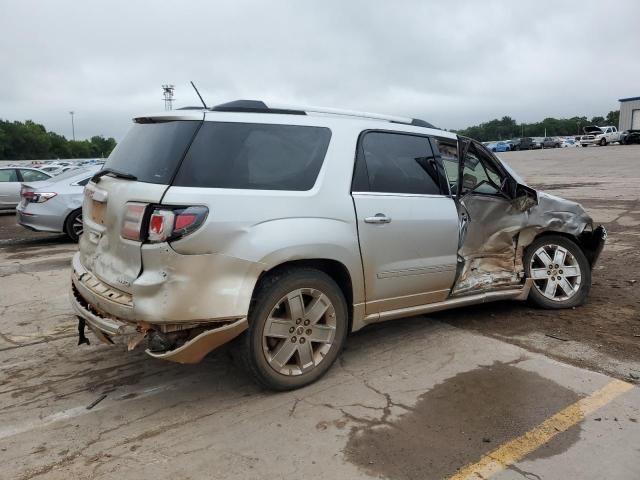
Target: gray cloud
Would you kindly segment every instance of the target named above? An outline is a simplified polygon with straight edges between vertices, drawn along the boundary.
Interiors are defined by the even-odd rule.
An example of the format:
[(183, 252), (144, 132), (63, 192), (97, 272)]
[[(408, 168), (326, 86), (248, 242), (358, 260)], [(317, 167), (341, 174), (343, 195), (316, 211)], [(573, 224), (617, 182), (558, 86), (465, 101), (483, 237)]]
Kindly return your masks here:
[(639, 95), (640, 1), (616, 1), (616, 14), (603, 14), (601, 2), (515, 2), (337, 1), (201, 2), (119, 1), (19, 1), (3, 3), (0, 21), (0, 119), (33, 120), (70, 137), (69, 110), (75, 110), (79, 138), (100, 134), (121, 137), (134, 115), (163, 109), (160, 84), (175, 83), (178, 106), (199, 104), (188, 83), (193, 78), (210, 105), (243, 97), (380, 112), (419, 117), (446, 128), (460, 128), (506, 114), (525, 122), (545, 117), (604, 114), (617, 107), (619, 97)]

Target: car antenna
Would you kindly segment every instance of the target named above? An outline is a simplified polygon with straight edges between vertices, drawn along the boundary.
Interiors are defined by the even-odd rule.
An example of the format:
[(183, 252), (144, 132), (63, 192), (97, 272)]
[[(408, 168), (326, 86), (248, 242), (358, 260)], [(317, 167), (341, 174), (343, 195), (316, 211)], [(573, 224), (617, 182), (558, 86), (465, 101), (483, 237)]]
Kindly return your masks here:
[(209, 109), (208, 108), (205, 102), (199, 92), (193, 81), (190, 81), (191, 84), (199, 98), (205, 109)]

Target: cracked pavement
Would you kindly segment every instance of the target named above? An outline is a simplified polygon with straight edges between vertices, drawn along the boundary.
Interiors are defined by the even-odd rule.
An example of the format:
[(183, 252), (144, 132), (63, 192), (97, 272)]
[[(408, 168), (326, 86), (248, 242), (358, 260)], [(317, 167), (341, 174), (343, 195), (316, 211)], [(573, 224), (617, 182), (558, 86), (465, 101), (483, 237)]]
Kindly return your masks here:
[[(126, 352), (124, 347), (101, 345), (91, 336), (92, 345), (77, 347), (76, 322), (67, 299), (68, 265), (75, 246), (61, 238), (28, 233), (22, 242), (13, 231), (0, 244), (0, 477), (15, 479), (206, 478), (223, 479), (302, 478), (444, 478), (512, 438), (518, 437), (564, 408), (610, 383), (613, 375), (629, 381), (627, 374), (638, 366), (635, 358), (618, 357), (610, 364), (580, 349), (581, 361), (571, 361), (571, 348), (559, 352), (531, 333), (515, 338), (503, 332), (490, 332), (436, 316), (398, 320), (372, 326), (352, 335), (340, 360), (320, 382), (295, 392), (274, 393), (261, 390), (231, 359), (229, 348), (219, 349), (198, 365), (181, 365), (150, 359), (142, 351)], [(496, 475), (500, 479), (540, 478), (623, 479), (640, 478), (640, 391), (636, 386)], [(503, 156), (532, 183), (556, 184), (559, 195), (592, 195), (595, 187), (604, 200), (627, 201), (622, 208), (602, 207), (599, 213), (608, 222), (626, 222), (628, 234), (637, 215), (637, 182), (632, 186), (625, 166), (640, 157), (640, 149), (618, 152), (616, 146), (601, 151), (630, 157), (606, 166), (609, 187), (578, 184), (600, 182), (583, 171), (584, 180), (574, 178), (563, 156), (596, 156), (598, 148), (520, 153), (542, 155), (541, 166), (557, 165), (554, 175), (542, 177), (531, 160), (535, 155)], [(464, 311), (478, 322), (491, 322), (492, 306)], [(629, 241), (623, 234), (613, 234), (614, 248)], [(107, 395), (89, 411), (86, 406)], [(0, 224), (7, 225), (9, 216), (2, 215)]]

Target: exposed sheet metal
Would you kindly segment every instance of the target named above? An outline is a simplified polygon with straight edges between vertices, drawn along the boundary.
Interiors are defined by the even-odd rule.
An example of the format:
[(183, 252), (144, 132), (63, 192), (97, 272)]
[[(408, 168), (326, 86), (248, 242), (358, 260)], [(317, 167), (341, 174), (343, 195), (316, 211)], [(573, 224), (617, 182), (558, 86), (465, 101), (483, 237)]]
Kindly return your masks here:
[(511, 202), (503, 198), (480, 195), (470, 195), (462, 198), (460, 203), (461, 217), (466, 216), (459, 252), (460, 271), (452, 292), (453, 297), (501, 287), (522, 284), (524, 277), (523, 253), (526, 247), (542, 232), (549, 231), (564, 233), (577, 237), (586, 229), (592, 229), (592, 219), (578, 203), (538, 191), (538, 203), (533, 205), (521, 203), (517, 200)]

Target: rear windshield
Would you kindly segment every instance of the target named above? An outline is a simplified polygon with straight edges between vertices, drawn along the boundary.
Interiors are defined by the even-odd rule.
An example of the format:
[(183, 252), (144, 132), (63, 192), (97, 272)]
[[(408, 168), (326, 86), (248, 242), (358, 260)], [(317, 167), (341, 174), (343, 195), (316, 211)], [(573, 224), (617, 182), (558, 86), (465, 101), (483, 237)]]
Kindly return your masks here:
[(175, 186), (221, 188), (304, 191), (312, 188), (322, 165), (331, 135), (329, 128), (304, 126), (240, 123), (205, 122), (199, 132), (184, 160), (174, 182)]
[(144, 182), (168, 185), (178, 166), (193, 136), (201, 121), (170, 121), (158, 123), (137, 123), (133, 125), (123, 140), (119, 142), (109, 157), (104, 167), (134, 175), (140, 181)]

